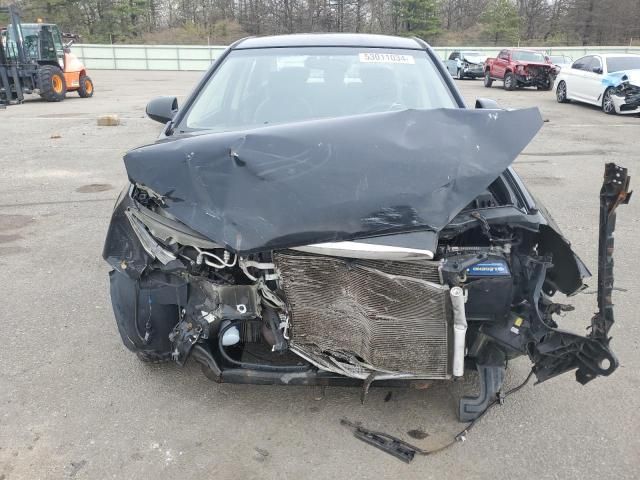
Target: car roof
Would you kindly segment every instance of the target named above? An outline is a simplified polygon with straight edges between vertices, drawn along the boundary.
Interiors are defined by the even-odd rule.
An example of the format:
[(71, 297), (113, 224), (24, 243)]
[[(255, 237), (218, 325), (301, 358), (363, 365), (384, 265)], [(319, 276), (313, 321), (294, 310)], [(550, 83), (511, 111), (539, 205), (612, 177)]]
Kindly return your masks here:
[(304, 34), (296, 34), (258, 37), (249, 37), (241, 40), (232, 46), (233, 49), (243, 49), (262, 48), (330, 46), (385, 48), (424, 49), (425, 45), (415, 38), (400, 37), (383, 35), (367, 34), (325, 33), (308, 33)]
[(639, 54), (629, 53), (613, 53), (605, 54), (593, 53), (595, 54), (584, 55), (587, 56), (592, 56), (596, 55), (605, 58), (626, 57), (632, 56), (636, 57), (640, 56)]

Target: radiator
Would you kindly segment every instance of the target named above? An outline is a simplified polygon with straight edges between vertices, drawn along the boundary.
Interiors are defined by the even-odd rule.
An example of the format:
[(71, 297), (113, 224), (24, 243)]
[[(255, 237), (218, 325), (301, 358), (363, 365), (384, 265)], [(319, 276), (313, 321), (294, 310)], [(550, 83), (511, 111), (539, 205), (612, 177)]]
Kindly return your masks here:
[(448, 287), (439, 284), (438, 262), (427, 261), (418, 263), (346, 259), (290, 251), (274, 252), (274, 261), (279, 273), (290, 316), (290, 335), (292, 348), (320, 367), (361, 378), (376, 372), (407, 374), (432, 379), (449, 378), (449, 332), (452, 318)]

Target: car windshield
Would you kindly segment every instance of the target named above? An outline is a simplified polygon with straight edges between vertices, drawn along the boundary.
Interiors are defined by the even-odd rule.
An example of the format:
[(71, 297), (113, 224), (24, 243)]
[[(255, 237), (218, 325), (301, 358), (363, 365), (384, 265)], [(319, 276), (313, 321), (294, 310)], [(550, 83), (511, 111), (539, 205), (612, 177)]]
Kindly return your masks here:
[(556, 63), (554, 64), (561, 63), (570, 63), (571, 60), (566, 57), (559, 55), (561, 56), (555, 55), (553, 55), (549, 57), (551, 62)]
[(639, 56), (617, 57), (610, 57), (606, 59), (607, 65), (607, 69), (608, 73), (634, 69), (640, 69), (640, 54)]
[(235, 50), (230, 53), (201, 90), (181, 123), (180, 130), (206, 129), (217, 132), (238, 130), (273, 124), (323, 118), (407, 109), (453, 108), (457, 105), (443, 78), (424, 50), (379, 49), (347, 47), (307, 47), (303, 48), (278, 48)]
[(532, 51), (512, 51), (512, 60), (517, 61), (541, 62), (545, 62), (545, 58), (543, 54), (538, 52)]

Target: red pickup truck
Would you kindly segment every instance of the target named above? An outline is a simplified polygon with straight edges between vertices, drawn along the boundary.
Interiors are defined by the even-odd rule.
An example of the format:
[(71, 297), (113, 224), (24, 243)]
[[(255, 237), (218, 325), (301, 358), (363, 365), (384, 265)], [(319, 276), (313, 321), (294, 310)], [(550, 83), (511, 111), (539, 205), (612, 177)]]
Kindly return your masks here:
[(516, 49), (503, 49), (496, 58), (488, 58), (484, 65), (484, 86), (490, 88), (494, 80), (502, 81), (506, 90), (513, 90), (520, 87), (536, 86), (539, 90), (550, 90), (553, 86), (556, 73), (556, 69), (547, 56), (540, 52), (532, 50)]

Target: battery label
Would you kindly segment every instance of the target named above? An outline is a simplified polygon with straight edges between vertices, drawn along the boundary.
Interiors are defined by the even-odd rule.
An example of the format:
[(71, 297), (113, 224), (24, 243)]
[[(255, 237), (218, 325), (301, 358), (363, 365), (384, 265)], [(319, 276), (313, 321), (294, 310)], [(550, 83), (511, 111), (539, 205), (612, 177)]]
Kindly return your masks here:
[(481, 262), (472, 266), (467, 269), (467, 274), (471, 276), (506, 276), (510, 275), (510, 272), (508, 266), (505, 262), (497, 261), (489, 261), (485, 262)]

